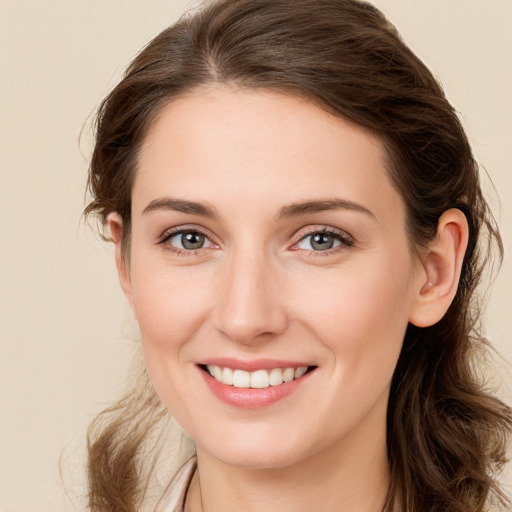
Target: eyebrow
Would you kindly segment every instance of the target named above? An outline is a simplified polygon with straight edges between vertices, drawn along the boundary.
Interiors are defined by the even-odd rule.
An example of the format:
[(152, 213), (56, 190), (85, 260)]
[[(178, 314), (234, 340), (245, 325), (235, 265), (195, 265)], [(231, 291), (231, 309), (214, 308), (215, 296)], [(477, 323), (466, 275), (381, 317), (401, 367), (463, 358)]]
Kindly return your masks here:
[[(289, 218), (332, 210), (336, 210), (343, 209), (363, 213), (375, 219), (375, 215), (368, 209), (358, 203), (348, 200), (337, 198), (331, 198), (320, 200), (313, 200), (298, 202), (282, 207), (279, 211), (277, 217), (278, 219)], [(144, 215), (154, 211), (163, 210), (169, 210), (183, 213), (196, 215), (217, 220), (220, 218), (215, 208), (206, 204), (192, 201), (164, 197), (150, 201), (144, 209), (142, 213)]]
[(305, 201), (291, 204), (280, 209), (278, 214), (278, 218), (289, 218), (303, 215), (307, 215), (332, 210), (337, 210), (341, 209), (354, 211), (366, 214), (376, 220), (375, 215), (368, 209), (358, 203), (348, 200), (336, 198), (329, 198), (329, 199)]
[(142, 213), (144, 215), (154, 211), (163, 210), (169, 210), (189, 214), (197, 215), (214, 219), (218, 219), (219, 216), (215, 208), (202, 203), (165, 197), (150, 201), (144, 209)]

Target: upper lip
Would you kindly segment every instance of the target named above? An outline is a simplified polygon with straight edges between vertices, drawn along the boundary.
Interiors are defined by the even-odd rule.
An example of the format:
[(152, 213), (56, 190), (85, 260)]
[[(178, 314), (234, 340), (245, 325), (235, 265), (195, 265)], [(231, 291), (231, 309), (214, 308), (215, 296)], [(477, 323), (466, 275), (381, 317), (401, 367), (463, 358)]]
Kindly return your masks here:
[(280, 359), (263, 358), (247, 360), (236, 358), (214, 357), (212, 358), (207, 358), (197, 362), (197, 364), (205, 366), (212, 365), (234, 369), (238, 369), (251, 372), (263, 369), (270, 370), (276, 368), (289, 368), (308, 367), (312, 365), (304, 361), (278, 360)]

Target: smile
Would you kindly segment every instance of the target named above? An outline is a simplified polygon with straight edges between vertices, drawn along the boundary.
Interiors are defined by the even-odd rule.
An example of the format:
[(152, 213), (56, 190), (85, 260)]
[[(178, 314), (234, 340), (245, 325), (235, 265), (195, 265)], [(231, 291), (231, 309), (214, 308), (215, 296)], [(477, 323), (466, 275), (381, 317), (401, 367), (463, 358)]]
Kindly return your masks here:
[(216, 365), (206, 365), (206, 369), (211, 376), (218, 382), (228, 386), (232, 386), (236, 388), (247, 388), (260, 389), (267, 388), (271, 386), (278, 386), (292, 381), (301, 377), (310, 369), (306, 366), (282, 368), (262, 369), (251, 372), (239, 369), (234, 369), (227, 367), (223, 367)]
[(207, 387), (217, 398), (233, 407), (244, 409), (257, 409), (269, 406), (297, 392), (303, 388), (309, 389), (307, 382), (315, 378), (318, 369), (316, 365), (311, 366), (304, 361), (281, 361), (273, 359), (244, 360), (233, 358), (211, 358), (196, 363), (203, 381)]

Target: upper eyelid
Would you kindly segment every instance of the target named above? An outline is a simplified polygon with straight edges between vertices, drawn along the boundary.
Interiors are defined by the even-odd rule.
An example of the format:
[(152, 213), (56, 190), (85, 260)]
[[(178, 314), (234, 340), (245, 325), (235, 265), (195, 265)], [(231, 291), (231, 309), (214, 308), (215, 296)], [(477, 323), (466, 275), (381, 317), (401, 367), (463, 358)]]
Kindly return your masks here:
[(297, 242), (305, 238), (314, 234), (321, 233), (326, 233), (330, 235), (336, 235), (342, 238), (349, 239), (355, 242), (355, 238), (351, 234), (345, 230), (331, 226), (319, 225), (309, 226), (300, 229), (294, 234), (293, 238), (297, 238)]
[(208, 230), (204, 228), (193, 225), (181, 225), (174, 227), (165, 229), (162, 233), (158, 238), (158, 243), (167, 240), (173, 236), (185, 232), (195, 232), (199, 233), (203, 235), (213, 242), (215, 236)]
[[(328, 257), (356, 246), (356, 239), (350, 234), (344, 230), (330, 226), (317, 226), (311, 229), (299, 230), (296, 235), (298, 239), (288, 248), (294, 251), (300, 251), (305, 252), (311, 255), (311, 257)], [(324, 233), (330, 236), (336, 237), (340, 243), (338, 246), (327, 249), (326, 250), (318, 251), (311, 249), (303, 249), (297, 246), (304, 240), (318, 233)]]

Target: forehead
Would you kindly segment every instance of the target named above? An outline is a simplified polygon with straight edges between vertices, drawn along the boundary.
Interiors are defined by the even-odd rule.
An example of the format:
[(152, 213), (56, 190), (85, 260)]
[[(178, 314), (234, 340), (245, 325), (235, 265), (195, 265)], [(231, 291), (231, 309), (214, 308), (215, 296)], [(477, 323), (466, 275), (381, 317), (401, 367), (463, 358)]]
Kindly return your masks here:
[(298, 97), (270, 91), (259, 91), (222, 86), (198, 90), (178, 98), (165, 106), (154, 121), (146, 137), (140, 153), (134, 188), (134, 209), (140, 210), (157, 195), (180, 196), (200, 201), (230, 201), (235, 204), (240, 197), (244, 203), (259, 202), (264, 198), (275, 200), (276, 204), (315, 197), (324, 197), (336, 194), (354, 201), (372, 203), (373, 207), (385, 209), (390, 201), (401, 202), (390, 181), (386, 167), (386, 152), (379, 138), (359, 126), (328, 113), (313, 103)]

